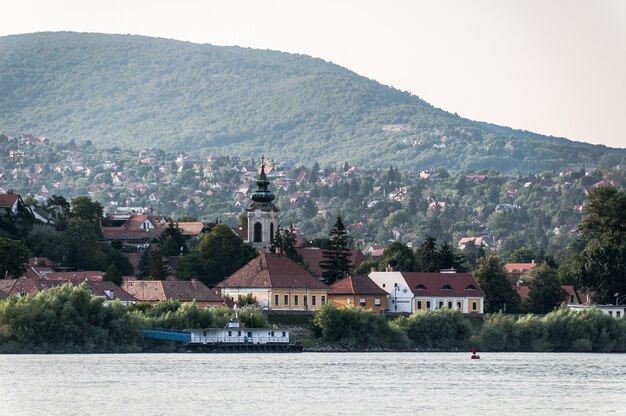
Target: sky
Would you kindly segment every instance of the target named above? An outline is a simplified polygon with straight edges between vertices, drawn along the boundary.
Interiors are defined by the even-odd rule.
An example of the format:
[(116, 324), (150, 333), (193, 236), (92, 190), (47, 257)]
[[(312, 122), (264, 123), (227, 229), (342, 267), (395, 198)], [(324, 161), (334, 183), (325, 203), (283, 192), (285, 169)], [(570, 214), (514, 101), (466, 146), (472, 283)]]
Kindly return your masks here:
[(0, 0), (0, 36), (45, 31), (67, 31), (135, 34), (219, 45), (231, 45), (304, 54), (330, 61), (381, 83), (416, 95), (435, 106), (464, 117), (544, 134), (615, 147), (626, 147), (626, 0), (266, 0), (88, 0)]

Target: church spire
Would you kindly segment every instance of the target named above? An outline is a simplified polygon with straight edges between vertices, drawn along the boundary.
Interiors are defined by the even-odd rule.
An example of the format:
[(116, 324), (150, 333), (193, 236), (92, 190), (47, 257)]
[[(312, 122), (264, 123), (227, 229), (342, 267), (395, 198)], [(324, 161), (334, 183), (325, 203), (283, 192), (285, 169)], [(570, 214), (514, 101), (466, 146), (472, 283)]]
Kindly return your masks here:
[(248, 228), (248, 242), (259, 250), (269, 252), (275, 232), (278, 230), (278, 209), (272, 201), (276, 198), (268, 188), (270, 184), (265, 171), (265, 160), (263, 156), (261, 159), (261, 168), (259, 177), (256, 181), (258, 188), (251, 196), (252, 202), (247, 210)]
[(257, 205), (261, 208), (271, 208), (270, 204), (273, 205), (272, 202), (275, 198), (274, 194), (268, 189), (270, 182), (267, 178), (265, 171), (265, 167), (264, 156), (262, 156), (261, 161), (261, 170), (260, 175), (256, 182), (258, 187), (258, 189), (253, 193), (251, 197), (253, 201), (253, 205)]

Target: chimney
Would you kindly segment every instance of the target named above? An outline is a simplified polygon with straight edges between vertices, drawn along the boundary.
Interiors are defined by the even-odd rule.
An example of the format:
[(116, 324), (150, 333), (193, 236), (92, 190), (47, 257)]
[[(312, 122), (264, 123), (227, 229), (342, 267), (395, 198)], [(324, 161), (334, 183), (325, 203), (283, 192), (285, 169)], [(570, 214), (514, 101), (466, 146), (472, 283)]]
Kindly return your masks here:
[(377, 272), (377, 267), (371, 267), (370, 270), (370, 272)]
[(531, 261), (531, 264), (535, 264), (535, 260), (533, 258)]
[(393, 272), (393, 266), (389, 265), (387, 265), (386, 270), (386, 272)]

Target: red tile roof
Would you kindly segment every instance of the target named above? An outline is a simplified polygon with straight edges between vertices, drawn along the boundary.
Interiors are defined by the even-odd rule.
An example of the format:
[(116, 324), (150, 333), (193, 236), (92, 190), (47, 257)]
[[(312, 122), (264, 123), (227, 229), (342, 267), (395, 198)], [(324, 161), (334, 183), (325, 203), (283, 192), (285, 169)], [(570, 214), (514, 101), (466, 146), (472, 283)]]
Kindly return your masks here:
[(223, 288), (294, 288), (327, 289), (328, 286), (299, 266), (286, 256), (270, 253), (266, 253), (262, 252), (261, 254), (216, 286)]
[(379, 295), (386, 296), (387, 292), (382, 289), (367, 276), (349, 276), (334, 283), (330, 288), (329, 294), (344, 295)]
[(402, 272), (402, 275), (415, 296), (437, 297), (485, 297), (483, 292), (474, 278), (470, 273), (434, 273), (412, 272)]
[(122, 288), (141, 301), (152, 301), (175, 300), (183, 302), (189, 302), (195, 300), (198, 302), (221, 302), (224, 300), (202, 283), (194, 280), (190, 281), (170, 280), (163, 281), (159, 280), (125, 280), (122, 284)]
[(518, 294), (521, 300), (525, 300), (529, 298), (530, 288), (528, 284), (524, 284), (522, 285), (515, 285), (514, 288)]
[(72, 272), (56, 272), (48, 273), (44, 276), (46, 280), (62, 280), (79, 279), (82, 281), (102, 281), (105, 272), (99, 271), (74, 271)]
[[(74, 286), (79, 286), (84, 283), (94, 296), (102, 297), (108, 300), (116, 300), (131, 302), (137, 301), (134, 297), (112, 282), (108, 281), (94, 281), (77, 278), (51, 280), (36, 278), (22, 278), (20, 279), (14, 279), (11, 287), (7, 294), (12, 295), (16, 295), (22, 293), (31, 294), (35, 294), (43, 290), (61, 286), (65, 284), (70, 284)], [(1, 285), (0, 283), (0, 291), (4, 291)]]
[(6, 208), (8, 207), (12, 207), (19, 198), (19, 194), (0, 194), (0, 207)]
[[(309, 265), (309, 269), (312, 274), (316, 276), (322, 276), (323, 270), (320, 266), (320, 264), (324, 259), (322, 254), (324, 250), (317, 247), (305, 247), (303, 248), (297, 248), (297, 250), (303, 258)], [(355, 249), (351, 249), (350, 261), (352, 262), (353, 266), (357, 266), (367, 259), (359, 250)]]
[(205, 227), (205, 223), (199, 221), (194, 222), (177, 222), (176, 224), (181, 231), (182, 235), (191, 236), (199, 235)]
[(534, 269), (538, 265), (534, 262), (530, 263), (507, 263), (503, 266), (506, 273), (524, 274), (529, 272)]

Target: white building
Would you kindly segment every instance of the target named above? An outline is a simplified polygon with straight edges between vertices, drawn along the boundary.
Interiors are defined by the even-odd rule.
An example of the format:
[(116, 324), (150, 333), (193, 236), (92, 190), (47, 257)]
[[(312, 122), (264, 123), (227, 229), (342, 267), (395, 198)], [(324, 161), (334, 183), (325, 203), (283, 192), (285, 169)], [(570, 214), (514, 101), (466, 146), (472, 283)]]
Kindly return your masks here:
[(281, 329), (261, 328), (241, 328), (237, 322), (231, 322), (224, 328), (189, 329), (184, 331), (191, 334), (191, 344), (216, 344), (221, 343), (244, 344), (289, 344), (289, 332)]
[(413, 313), (412, 302), (414, 296), (402, 274), (402, 272), (391, 272), (371, 272), (369, 275), (370, 279), (388, 294), (388, 308), (390, 312), (405, 313)]

